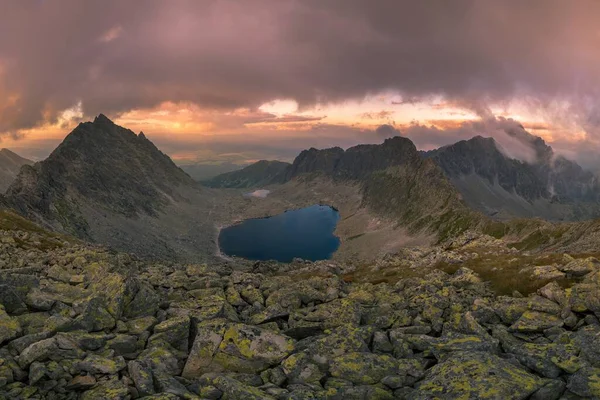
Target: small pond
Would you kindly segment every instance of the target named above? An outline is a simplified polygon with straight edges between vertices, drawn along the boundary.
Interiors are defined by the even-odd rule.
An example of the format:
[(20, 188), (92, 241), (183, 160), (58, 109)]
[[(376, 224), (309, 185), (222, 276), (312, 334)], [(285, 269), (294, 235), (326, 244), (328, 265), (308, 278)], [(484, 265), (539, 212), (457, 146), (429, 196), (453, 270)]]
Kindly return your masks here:
[(330, 206), (315, 205), (305, 208), (285, 212), (281, 214), (266, 218), (246, 220), (238, 224), (222, 229), (218, 239), (221, 252), (226, 255), (239, 257), (252, 260), (276, 260), (282, 262), (289, 262), (296, 258), (314, 261), (330, 258), (339, 246), (340, 242), (334, 233), (339, 217), (339, 212)]

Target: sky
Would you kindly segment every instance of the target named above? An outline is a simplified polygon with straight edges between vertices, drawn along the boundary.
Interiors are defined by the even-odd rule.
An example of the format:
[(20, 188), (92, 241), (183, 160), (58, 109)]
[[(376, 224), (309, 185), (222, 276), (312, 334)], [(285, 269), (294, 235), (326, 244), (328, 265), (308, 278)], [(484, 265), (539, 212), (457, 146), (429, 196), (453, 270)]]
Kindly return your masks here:
[(506, 126), (519, 126), (545, 139), (557, 152), (591, 167), (597, 167), (600, 147), (600, 0), (515, 0), (493, 1), (467, 0), (255, 0), (251, 1), (207, 0), (88, 0), (0, 0), (0, 147), (7, 147), (31, 159), (44, 159), (77, 124), (102, 113), (127, 128), (143, 132), (177, 162), (243, 163), (265, 158), (289, 160), (305, 147), (347, 147), (360, 143), (378, 143), (390, 135), (401, 134), (411, 138), (420, 149), (428, 150), (476, 135), (504, 138)]

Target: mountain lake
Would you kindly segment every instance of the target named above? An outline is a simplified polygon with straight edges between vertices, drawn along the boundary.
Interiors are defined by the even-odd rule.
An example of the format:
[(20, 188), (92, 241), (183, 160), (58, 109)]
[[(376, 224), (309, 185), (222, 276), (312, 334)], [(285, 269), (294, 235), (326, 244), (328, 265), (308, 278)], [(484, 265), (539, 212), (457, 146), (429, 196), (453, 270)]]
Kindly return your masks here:
[(295, 258), (316, 261), (330, 258), (339, 246), (341, 240), (333, 234), (340, 216), (338, 211), (330, 206), (316, 205), (296, 210), (291, 210), (271, 217), (246, 220), (238, 224), (221, 229), (218, 240), (220, 251), (227, 256), (233, 256), (251, 260), (274, 260), (282, 262), (290, 262)]

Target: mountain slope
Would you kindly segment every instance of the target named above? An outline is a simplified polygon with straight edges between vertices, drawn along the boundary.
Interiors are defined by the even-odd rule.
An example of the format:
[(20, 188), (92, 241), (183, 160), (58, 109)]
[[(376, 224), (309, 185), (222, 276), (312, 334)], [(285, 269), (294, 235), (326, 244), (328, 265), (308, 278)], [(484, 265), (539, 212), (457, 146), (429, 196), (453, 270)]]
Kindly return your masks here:
[(291, 164), (285, 162), (261, 160), (246, 167), (240, 170), (230, 172), (219, 175), (211, 179), (203, 181), (202, 184), (209, 187), (220, 188), (246, 188), (281, 183), (285, 181), (287, 171)]
[[(33, 166), (25, 167), (7, 192), (7, 197), (12, 200), (18, 210), (26, 215), (34, 213), (51, 221), (62, 220), (63, 225), (71, 223), (68, 217), (65, 221), (63, 212), (69, 213), (70, 201), (79, 197), (111, 211), (129, 217), (142, 213), (155, 216), (159, 209), (172, 199), (179, 199), (175, 188), (180, 185), (194, 185), (193, 180), (173, 163), (170, 158), (161, 152), (141, 133), (137, 135), (131, 131), (117, 126), (101, 114), (93, 122), (83, 123), (70, 133), (47, 159)], [(76, 223), (71, 226), (79, 236), (83, 234), (85, 227)]]
[(215, 231), (212, 211), (218, 201), (177, 166), (141, 133), (137, 135), (130, 130), (117, 126), (101, 114), (92, 122), (82, 123), (69, 134), (47, 159), (32, 166), (25, 166), (6, 194), (6, 202), (21, 214), (55, 230), (124, 250), (155, 257), (178, 259), (197, 259), (213, 253)]
[(33, 161), (26, 159), (11, 151), (5, 148), (0, 149), (0, 192), (4, 193), (15, 179), (23, 165), (32, 165)]
[(600, 185), (593, 173), (584, 170), (576, 163), (559, 156), (554, 156), (551, 148), (540, 139), (535, 142), (536, 159), (530, 162), (526, 162), (507, 157), (493, 138), (484, 138), (479, 136), (424, 153), (424, 157), (433, 159), (463, 196), (464, 200), (472, 207), (494, 217), (503, 219), (514, 217), (538, 217), (551, 220), (579, 220), (600, 217)]
[(191, 177), (198, 182), (209, 180), (219, 175), (239, 170), (243, 168), (243, 166), (227, 162), (219, 164), (207, 164), (196, 162), (187, 162), (183, 163), (179, 163), (178, 166)]

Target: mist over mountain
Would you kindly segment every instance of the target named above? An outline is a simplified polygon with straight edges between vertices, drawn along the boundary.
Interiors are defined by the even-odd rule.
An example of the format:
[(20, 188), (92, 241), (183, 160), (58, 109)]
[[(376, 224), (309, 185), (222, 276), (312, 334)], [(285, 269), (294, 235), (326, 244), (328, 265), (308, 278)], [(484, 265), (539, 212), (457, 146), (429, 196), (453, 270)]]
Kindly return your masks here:
[(15, 153), (5, 148), (0, 149), (0, 192), (4, 193), (15, 179), (23, 165), (31, 165), (35, 162), (22, 157)]
[(600, 217), (600, 183), (593, 173), (585, 170), (575, 162), (554, 154), (551, 148), (541, 138), (530, 136), (515, 136), (534, 151), (535, 158), (528, 161), (511, 158), (496, 140), (479, 136), (421, 154), (425, 157), (434, 160), (442, 169), (470, 206), (487, 214), (499, 218), (524, 217), (538, 217), (553, 220), (579, 220)]

